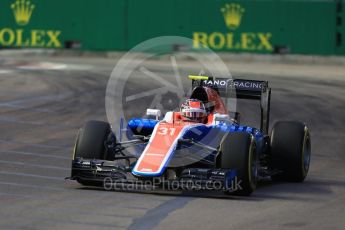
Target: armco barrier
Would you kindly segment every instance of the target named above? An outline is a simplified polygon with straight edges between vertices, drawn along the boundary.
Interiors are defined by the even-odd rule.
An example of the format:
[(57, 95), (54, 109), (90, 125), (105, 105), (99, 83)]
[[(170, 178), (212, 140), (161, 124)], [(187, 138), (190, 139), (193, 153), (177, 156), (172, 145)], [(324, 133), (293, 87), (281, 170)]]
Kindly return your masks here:
[[(0, 0), (0, 47), (78, 48), (97, 51), (112, 50), (127, 50), (144, 40), (158, 36), (171, 35), (184, 36), (193, 39), (191, 46), (194, 50), (199, 50), (206, 46), (218, 51), (268, 53), (288, 53), (330, 55), (335, 54), (345, 54), (344, 41), (345, 27), (344, 10), (339, 10), (340, 2), (336, 0), (187, 0), (95, 0)], [(342, 18), (342, 22), (337, 22), (338, 18)]]

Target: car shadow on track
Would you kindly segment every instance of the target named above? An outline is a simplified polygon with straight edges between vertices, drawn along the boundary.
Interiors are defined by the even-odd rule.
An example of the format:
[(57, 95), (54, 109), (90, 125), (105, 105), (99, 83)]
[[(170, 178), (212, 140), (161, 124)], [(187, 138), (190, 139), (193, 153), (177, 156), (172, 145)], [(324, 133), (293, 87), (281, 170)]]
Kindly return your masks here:
[(333, 188), (344, 188), (345, 182), (338, 180), (330, 180), (314, 178), (310, 178), (302, 183), (277, 182), (270, 180), (265, 180), (261, 181), (259, 186), (253, 195), (257, 198), (265, 199), (296, 200), (311, 201), (318, 200), (323, 197), (326, 197), (330, 195), (334, 192)]
[(253, 200), (253, 198), (248, 197), (244, 197), (227, 195), (220, 191), (183, 191), (179, 190), (177, 191), (161, 190), (157, 189), (151, 190), (132, 190), (128, 189), (118, 190), (119, 189), (113, 190), (107, 190), (101, 187), (80, 187), (76, 189), (84, 190), (88, 190), (108, 192), (125, 193), (145, 194), (150, 195), (166, 196), (181, 197), (202, 198), (224, 199), (234, 199), (249, 200)]
[(261, 180), (257, 189), (250, 197), (246, 197), (227, 195), (220, 191), (185, 191), (177, 190), (179, 191), (159, 190), (160, 189), (149, 190), (119, 189), (107, 190), (101, 187), (79, 187), (76, 189), (85, 190), (96, 190), (106, 192), (133, 193), (140, 194), (146, 194), (162, 196), (187, 197), (200, 198), (223, 199), (236, 200), (257, 201), (276, 200), (274, 199), (283, 200), (293, 200), (314, 201), (327, 196), (333, 193), (333, 189), (331, 187), (345, 188), (345, 182), (336, 180), (330, 180), (311, 178), (302, 183), (296, 183), (274, 182), (270, 180)]

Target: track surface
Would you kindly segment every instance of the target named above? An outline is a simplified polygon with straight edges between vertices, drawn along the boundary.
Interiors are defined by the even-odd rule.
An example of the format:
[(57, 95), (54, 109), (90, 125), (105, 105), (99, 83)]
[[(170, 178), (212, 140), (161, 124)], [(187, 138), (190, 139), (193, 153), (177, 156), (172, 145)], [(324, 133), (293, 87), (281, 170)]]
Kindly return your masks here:
[[(309, 175), (304, 184), (263, 182), (254, 194), (249, 198), (227, 197), (217, 193), (197, 193), (139, 192), (140, 193), (110, 192), (97, 189), (83, 187), (74, 182), (63, 181), (69, 175), (70, 159), (76, 131), (86, 121), (91, 119), (106, 120), (104, 105), (105, 88), (110, 74), (115, 62), (101, 59), (92, 59), (78, 60), (74, 58), (51, 59), (52, 62), (65, 63), (69, 64), (66, 69), (56, 70), (18, 70), (18, 63), (0, 57), (0, 205), (0, 229), (195, 229), (289, 229), (293, 228), (310, 229), (344, 229), (345, 223), (343, 216), (345, 212), (345, 173), (344, 169), (345, 157), (345, 71), (343, 76), (330, 78), (297, 76), (279, 76), (272, 74), (246, 74), (248, 78), (269, 80), (273, 89), (272, 102), (271, 125), (278, 119), (289, 120), (295, 119), (305, 121), (311, 129), (313, 154)], [(169, 67), (151, 65), (155, 72), (165, 72)], [(252, 105), (243, 109), (243, 117), (256, 110)], [(48, 58), (35, 58), (40, 62)]]

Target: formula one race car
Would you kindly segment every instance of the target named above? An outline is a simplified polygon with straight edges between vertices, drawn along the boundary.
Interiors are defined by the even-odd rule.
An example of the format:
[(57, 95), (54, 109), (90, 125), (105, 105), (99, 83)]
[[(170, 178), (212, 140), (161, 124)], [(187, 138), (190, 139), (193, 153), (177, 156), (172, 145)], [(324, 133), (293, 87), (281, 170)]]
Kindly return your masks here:
[[(83, 185), (89, 186), (95, 185), (107, 187), (114, 184), (123, 186), (158, 181), (160, 183), (153, 183), (153, 187), (162, 187), (184, 189), (201, 189), (222, 190), (227, 194), (244, 195), (248, 197), (256, 188), (259, 177), (270, 177), (275, 180), (302, 182), (306, 177), (309, 167), (311, 152), (311, 143), (309, 131), (305, 124), (295, 121), (281, 121), (276, 123), (273, 128), (269, 137), (268, 133), (271, 90), (268, 86), (268, 82), (236, 79), (216, 78), (204, 76), (188, 76), (192, 81), (192, 94), (181, 107), (180, 111), (167, 112), (161, 120), (160, 110), (148, 109), (147, 115), (155, 118), (134, 118), (128, 121), (125, 128), (121, 128), (120, 133), (126, 132), (128, 140), (124, 141), (120, 137), (116, 137), (109, 124), (101, 121), (89, 121), (78, 133), (73, 155), (71, 179), (76, 180)], [(229, 113), (225, 105), (229, 98), (248, 99), (259, 100), (261, 109), (261, 122), (260, 129), (239, 124), (239, 113)], [(135, 154), (128, 154), (125, 150), (130, 147), (137, 149)]]

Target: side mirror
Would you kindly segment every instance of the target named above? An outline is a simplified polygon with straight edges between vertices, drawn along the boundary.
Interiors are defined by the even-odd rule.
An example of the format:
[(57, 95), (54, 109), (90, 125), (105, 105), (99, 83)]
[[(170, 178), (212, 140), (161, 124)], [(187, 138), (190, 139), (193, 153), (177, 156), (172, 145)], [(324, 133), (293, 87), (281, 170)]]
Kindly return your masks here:
[(228, 124), (230, 123), (230, 119), (229, 115), (223, 114), (215, 114), (214, 117), (214, 124), (217, 125), (224, 124), (222, 123)]
[(159, 119), (161, 115), (161, 111), (157, 109), (147, 109), (146, 114), (148, 116), (154, 116), (156, 120), (160, 120)]

